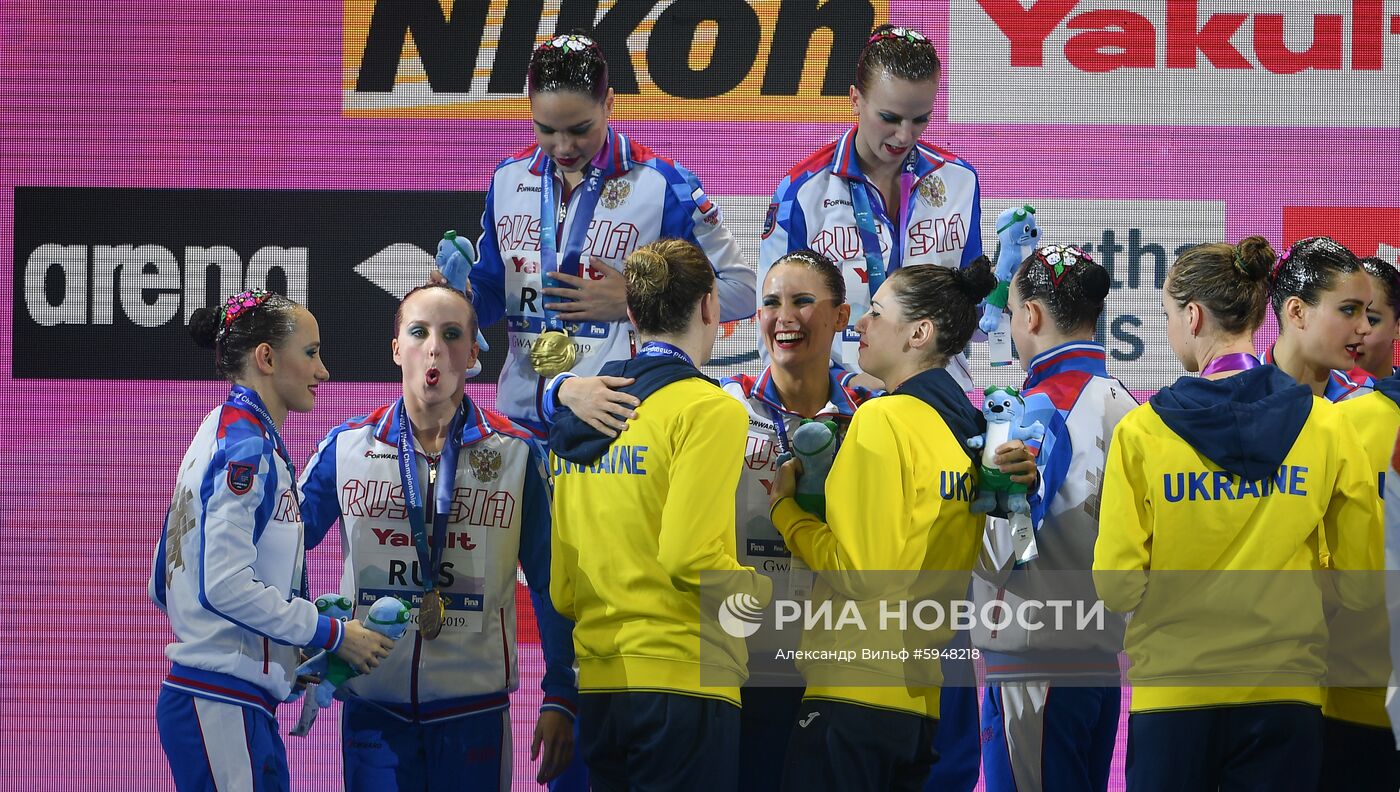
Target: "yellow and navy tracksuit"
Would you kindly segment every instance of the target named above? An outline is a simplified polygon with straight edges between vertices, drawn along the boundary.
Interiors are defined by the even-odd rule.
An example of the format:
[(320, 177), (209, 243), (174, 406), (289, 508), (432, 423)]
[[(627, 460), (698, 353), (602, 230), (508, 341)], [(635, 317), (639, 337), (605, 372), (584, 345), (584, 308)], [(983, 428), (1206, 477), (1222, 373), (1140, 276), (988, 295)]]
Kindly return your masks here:
[[(830, 601), (836, 614), (853, 605), (862, 613), (867, 630), (807, 631), (801, 647), (811, 658), (853, 648), (859, 658), (863, 649), (939, 648), (952, 637), (951, 627), (916, 634), (912, 644), (897, 630), (879, 630), (881, 601), (907, 600), (911, 591), (900, 577), (917, 586), (918, 598), (946, 603), (965, 597), (985, 518), (969, 510), (976, 488), (976, 466), (965, 441), (981, 432), (981, 416), (945, 369), (932, 369), (916, 375), (893, 392), (859, 406), (826, 481), (826, 523), (785, 497), (773, 506), (772, 519), (791, 551), (819, 573), (812, 602)], [(933, 758), (931, 747), (939, 713), (941, 672), (937, 660), (899, 662), (814, 660), (799, 663), (808, 686), (788, 756), (785, 789), (922, 788)], [(940, 572), (917, 580), (897, 573)]]
[[(1337, 608), (1329, 620), (1330, 636), (1328, 659), (1329, 676), (1340, 681), (1324, 691), (1324, 744), (1321, 788), (1342, 790), (1400, 789), (1400, 759), (1385, 706), (1386, 681), (1391, 665), (1389, 655), (1389, 633), (1385, 608), (1380, 606), (1363, 611)], [(1338, 403), (1338, 410), (1351, 421), (1369, 461), (1378, 499), (1383, 497), (1385, 481), (1400, 424), (1400, 377), (1394, 376), (1381, 380), (1370, 380), (1375, 391)], [(1358, 686), (1371, 679), (1371, 687)]]
[[(1371, 469), (1349, 423), (1337, 408), (1267, 364), (1215, 382), (1186, 376), (1129, 414), (1117, 425), (1108, 457), (1094, 565), (1095, 586), (1110, 610), (1134, 613), (1125, 637), (1133, 685), (1128, 767), (1129, 786), (1136, 789), (1187, 789), (1235, 783), (1273, 789), (1311, 789), (1316, 783), (1320, 757), (1322, 685), (1327, 634), (1321, 585), (1316, 578), (1324, 538), (1337, 569), (1366, 570), (1380, 563), (1379, 512)], [(1336, 588), (1344, 606), (1359, 608), (1371, 603), (1371, 593), (1351, 579)]]
[(737, 561), (733, 505), (748, 427), (744, 408), (681, 356), (648, 354), (645, 346), (637, 359), (606, 364), (603, 374), (636, 378), (628, 390), (643, 399), (627, 429), (611, 442), (564, 409), (550, 432), (555, 525), (550, 591), (557, 611), (575, 620), (574, 642), (579, 671), (581, 748), (594, 784), (607, 788), (673, 786), (677, 779), (708, 788), (733, 788), (737, 780), (739, 688), (746, 676), (747, 655), (743, 641), (716, 630), (701, 630), (701, 572), (728, 572), (732, 587), (767, 604), (772, 581)]

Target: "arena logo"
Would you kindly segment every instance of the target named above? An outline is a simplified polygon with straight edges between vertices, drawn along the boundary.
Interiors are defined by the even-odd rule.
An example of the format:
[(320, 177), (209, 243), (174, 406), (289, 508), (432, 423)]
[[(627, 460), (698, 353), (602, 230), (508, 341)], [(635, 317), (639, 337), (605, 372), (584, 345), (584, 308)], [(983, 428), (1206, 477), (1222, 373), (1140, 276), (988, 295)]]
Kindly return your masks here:
[[(317, 317), (327, 365), (336, 381), (397, 381), (400, 375), (387, 350), (395, 304), (408, 290), (422, 283), (433, 265), (432, 249), (444, 230), (480, 214), (482, 194), (460, 192), (15, 187), (12, 312), (14, 378), (151, 379), (208, 379), (216, 376), (210, 355), (193, 344), (185, 327), (197, 309), (218, 305), (225, 296), (249, 288), (267, 288), (308, 307)], [(486, 353), (483, 378), (495, 377), (501, 357)]]
[[(1284, 4), (1231, 0), (1041, 0), (1026, 5), (1020, 0), (954, 0), (951, 25), (961, 33), (951, 39), (950, 116), (957, 121), (1014, 120), (996, 118), (1011, 108), (981, 101), (988, 84), (1012, 79), (1037, 112), (1030, 120), (1091, 123), (1141, 123), (1287, 125), (1364, 125), (1392, 123), (1400, 109), (1400, 93), (1393, 90), (1400, 44), (1400, 14), (1390, 13), (1385, 0), (1352, 0), (1348, 3), (1305, 0)], [(1301, 96), (1331, 94), (1342, 115), (1310, 119), (1296, 111)]]
[(527, 116), (524, 77), (533, 48), (553, 35), (579, 28), (591, 29), (608, 62), (611, 85), (618, 94), (646, 97), (647, 101), (619, 100), (614, 113), (619, 118), (668, 119), (686, 115), (719, 120), (786, 119), (799, 112), (810, 120), (845, 120), (849, 115), (848, 86), (869, 31), (889, 18), (888, 0), (778, 0), (623, 0), (600, 8), (596, 0), (505, 0), (443, 3), (438, 0), (345, 0), (343, 71), (345, 78), (343, 108), (348, 115), (514, 119)]
[[(179, 257), (161, 244), (71, 245), (48, 243), (35, 248), (23, 266), (24, 306), (37, 325), (113, 325), (118, 312), (137, 327), (156, 328), (177, 320), (186, 324), (196, 309), (211, 304), (207, 294), (225, 294), (248, 288), (271, 288), (305, 305), (307, 297), (307, 248), (267, 246), (256, 251), (245, 264), (237, 252), (228, 246), (186, 246)], [(217, 279), (209, 282), (209, 272), (218, 271)]]

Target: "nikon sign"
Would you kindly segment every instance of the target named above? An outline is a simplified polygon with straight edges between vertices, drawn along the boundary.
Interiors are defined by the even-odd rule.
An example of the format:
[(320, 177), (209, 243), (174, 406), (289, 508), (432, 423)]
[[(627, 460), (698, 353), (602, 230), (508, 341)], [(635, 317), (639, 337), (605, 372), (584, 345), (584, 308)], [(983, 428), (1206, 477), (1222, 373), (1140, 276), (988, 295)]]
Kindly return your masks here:
[(601, 4), (596, 0), (345, 0), (343, 109), (350, 116), (516, 119), (528, 114), (525, 93), (526, 68), (534, 47), (555, 35), (580, 28), (591, 29), (608, 62), (611, 85), (618, 94), (644, 97), (648, 100), (618, 102), (619, 118), (656, 119), (681, 117), (716, 120), (765, 120), (790, 117), (799, 109), (807, 120), (846, 120), (850, 113), (847, 92), (860, 52), (873, 27), (888, 20), (888, 0), (626, 0)]

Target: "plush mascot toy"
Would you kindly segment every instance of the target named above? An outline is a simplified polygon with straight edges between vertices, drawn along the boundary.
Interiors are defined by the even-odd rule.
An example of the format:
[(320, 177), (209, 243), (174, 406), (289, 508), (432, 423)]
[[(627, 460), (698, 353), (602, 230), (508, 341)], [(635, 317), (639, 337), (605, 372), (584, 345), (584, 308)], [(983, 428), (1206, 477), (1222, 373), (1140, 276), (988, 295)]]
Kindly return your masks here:
[(780, 466), (794, 457), (801, 461), (802, 471), (798, 478), (794, 498), (803, 510), (825, 519), (825, 482), (834, 461), (837, 425), (833, 422), (804, 419), (792, 436), (790, 452), (781, 454), (777, 461)]
[(987, 423), (987, 430), (983, 435), (970, 438), (966, 442), (970, 448), (982, 450), (978, 495), (971, 505), (971, 511), (986, 513), (1001, 509), (1007, 513), (1029, 515), (1030, 507), (1025, 494), (1028, 490), (1024, 485), (1013, 483), (1007, 474), (1003, 474), (995, 464), (995, 449), (1004, 443), (1016, 440), (1039, 439), (1044, 436), (1044, 427), (1038, 420), (1027, 427), (1022, 425), (1025, 409), (1023, 400), (1016, 389), (1005, 387), (991, 387), (984, 390), (985, 400), (983, 410)]
[(996, 227), (1000, 245), (995, 270), (997, 284), (994, 290), (986, 299), (979, 327), (988, 337), (989, 362), (993, 366), (1011, 365), (1012, 354), (1007, 307), (1011, 279), (1024, 258), (1034, 249), (1039, 233), (1033, 206), (1027, 204), (1003, 211), (997, 218)]
[(996, 227), (1000, 245), (995, 271), (997, 285), (992, 293), (988, 296), (979, 328), (988, 334), (996, 329), (1004, 314), (1008, 302), (1010, 281), (1016, 270), (1035, 246), (1039, 233), (1034, 207), (1027, 204), (1021, 207), (1009, 208), (997, 216)]
[[(320, 677), (313, 694), (308, 696), (298, 723), (290, 734), (305, 737), (316, 717), (316, 711), (329, 706), (337, 688), (358, 673), (340, 657), (323, 650), (299, 666), (297, 676)], [(367, 628), (397, 641), (405, 634), (409, 622), (410, 606), (398, 597), (384, 596), (374, 602), (364, 623)], [(353, 613), (351, 601), (339, 593), (316, 598), (316, 605), (320, 612), (333, 618), (347, 618)], [(300, 693), (288, 698), (293, 701)]]
[[(453, 230), (448, 230), (439, 242), (435, 259), (435, 263), (443, 277), (454, 288), (470, 295), (468, 284), (468, 276), (478, 257), (475, 247), (469, 239), (460, 236)], [(482, 352), (489, 351), (489, 347), (479, 327), (476, 332), (476, 340)], [(481, 371), (480, 359), (466, 375), (468, 379)]]

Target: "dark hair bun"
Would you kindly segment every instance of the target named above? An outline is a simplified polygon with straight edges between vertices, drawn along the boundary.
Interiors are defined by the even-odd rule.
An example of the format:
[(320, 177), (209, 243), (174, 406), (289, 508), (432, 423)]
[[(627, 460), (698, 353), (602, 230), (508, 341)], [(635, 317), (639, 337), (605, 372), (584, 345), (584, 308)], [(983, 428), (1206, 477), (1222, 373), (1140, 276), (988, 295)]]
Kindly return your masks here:
[(199, 347), (207, 349), (214, 349), (220, 319), (220, 311), (206, 307), (202, 307), (195, 310), (191, 316), (188, 328), (190, 336)]
[(1236, 261), (1248, 279), (1253, 282), (1266, 280), (1269, 276), (1277, 259), (1277, 255), (1268, 240), (1258, 235), (1244, 238), (1236, 246)]
[(1111, 279), (1106, 269), (1101, 266), (1083, 266), (1080, 275), (1080, 284), (1086, 299), (1091, 302), (1100, 303), (1107, 297), (1111, 286)]
[(993, 291), (997, 284), (997, 279), (993, 273), (990, 261), (986, 256), (982, 254), (964, 269), (954, 270), (954, 276), (955, 282), (960, 291), (974, 303), (980, 302)]

